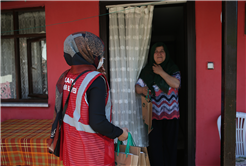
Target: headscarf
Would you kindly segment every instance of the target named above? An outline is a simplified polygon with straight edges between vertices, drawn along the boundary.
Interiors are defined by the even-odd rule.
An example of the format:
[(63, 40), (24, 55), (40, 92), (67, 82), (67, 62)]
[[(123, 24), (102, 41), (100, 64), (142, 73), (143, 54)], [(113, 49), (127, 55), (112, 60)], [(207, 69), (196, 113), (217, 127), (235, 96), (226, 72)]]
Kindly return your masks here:
[(70, 35), (65, 39), (64, 44), (64, 57), (68, 65), (72, 66), (73, 65), (80, 65), (82, 64), (93, 65), (97, 68), (99, 61), (103, 55), (104, 53), (104, 45), (101, 39), (97, 36), (92, 33), (88, 32), (79, 32)]
[[(64, 43), (64, 57), (68, 65), (72, 66), (71, 70), (74, 67), (78, 67), (83, 69), (84, 70), (91, 70), (96, 69), (98, 65), (100, 60), (104, 53), (104, 45), (101, 39), (95, 35), (89, 32), (80, 32), (69, 35), (65, 40)], [(57, 82), (56, 87), (56, 95), (55, 110), (52, 124), (51, 133), (50, 140), (49, 138), (48, 145), (50, 147), (55, 146), (57, 142), (56, 141), (55, 134), (57, 131), (57, 127), (61, 129), (61, 123), (57, 123), (62, 119), (63, 104), (62, 99), (63, 101), (63, 91), (64, 81), (66, 76), (70, 69), (64, 72), (60, 77)], [(59, 150), (55, 150), (54, 154), (59, 157)]]
[(156, 47), (164, 46), (163, 47), (166, 54), (165, 60), (160, 64), (159, 64), (162, 68), (167, 74), (171, 75), (176, 72), (180, 70), (179, 69), (175, 64), (170, 57), (168, 50), (165, 44), (161, 42), (157, 42), (159, 43), (156, 43), (152, 46), (150, 51), (149, 60), (145, 67), (142, 70), (140, 74), (139, 78), (141, 78), (151, 91), (151, 92), (155, 97), (155, 92), (153, 86), (154, 84), (158, 86), (164, 93), (168, 93), (170, 87), (163, 78), (159, 75), (154, 73), (152, 68), (156, 63), (154, 59), (154, 55)]

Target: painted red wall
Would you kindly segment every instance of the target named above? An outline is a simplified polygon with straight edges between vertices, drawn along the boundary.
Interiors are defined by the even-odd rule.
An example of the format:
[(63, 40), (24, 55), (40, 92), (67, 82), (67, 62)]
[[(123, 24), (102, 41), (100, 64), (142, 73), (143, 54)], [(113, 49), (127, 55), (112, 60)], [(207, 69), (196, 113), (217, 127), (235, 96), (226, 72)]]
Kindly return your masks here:
[[(197, 97), (196, 108), (196, 160), (195, 162), (197, 166), (202, 165), (220, 165), (220, 141), (217, 128), (217, 119), (220, 114), (221, 110), (221, 48), (222, 50), (221, 41), (221, 31), (222, 25), (220, 19), (222, 8), (222, 3), (214, 1), (215, 2), (199, 2), (195, 1), (196, 27), (196, 79), (197, 89), (196, 93)], [(207, 62), (214, 62), (214, 70), (207, 70)]]
[[(221, 37), (222, 25), (220, 19), (220, 15), (222, 11), (222, 2), (195, 2), (196, 18), (196, 52), (197, 86), (196, 121), (196, 166), (205, 166), (220, 165), (220, 140), (217, 127), (217, 119), (221, 112), (221, 56), (222, 52)], [(244, 29), (244, 8), (245, 2), (238, 2), (238, 24), (237, 47), (237, 97), (236, 110), (242, 112), (246, 112), (246, 67), (245, 69), (246, 61), (246, 51)], [(215, 68), (214, 70), (207, 70), (206, 66), (207, 62), (214, 62)]]
[[(4, 121), (8, 119), (52, 119), (53, 117), (55, 101), (55, 85), (57, 80), (62, 72), (69, 68), (65, 61), (63, 57), (63, 43), (65, 39), (69, 34), (80, 31), (89, 31), (99, 36), (99, 17), (91, 18), (73, 22), (50, 26), (46, 27), (47, 56), (48, 83), (48, 98), (49, 108), (23, 108), (1, 107), (1, 121)], [(21, 1), (23, 2), (1, 2), (1, 9), (6, 9), (21, 8), (32, 7), (45, 6), (46, 21), (46, 25), (50, 25), (59, 23), (66, 22), (99, 15), (99, 1), (75, 1), (71, 2), (61, 1), (60, 2), (56, 1), (48, 2), (50, 1), (40, 2), (27, 2)]]
[[(196, 135), (196, 166), (213, 165), (220, 165), (220, 141), (217, 128), (217, 119), (221, 111), (221, 27), (220, 15), (222, 10), (222, 2), (207, 1), (207, 2), (195, 2), (196, 14), (196, 46), (197, 80)], [(99, 18), (96, 17), (70, 23), (51, 26), (47, 26), (46, 30), (47, 44), (47, 58), (49, 98), (48, 103), (50, 104), (50, 108), (1, 108), (1, 121), (9, 119), (51, 119), (53, 116), (53, 110), (55, 102), (55, 83), (61, 73), (69, 67), (65, 62), (63, 58), (63, 40), (70, 34), (79, 31), (90, 31), (95, 34), (99, 35)], [(45, 6), (46, 16), (46, 24), (48, 25), (99, 15), (99, 6), (98, 2), (86, 2), (82, 1), (66, 2), (46, 2), (1, 2), (1, 8), (4, 9), (30, 7)], [(237, 77), (237, 111), (241, 111), (246, 112), (246, 45), (246, 36), (244, 33), (244, 6), (245, 2), (238, 2), (238, 37), (237, 68), (238, 72)], [(215, 70), (207, 70), (206, 66), (208, 62), (214, 62)]]
[(238, 4), (238, 26), (237, 45), (237, 108), (236, 108), (238, 112), (246, 112), (246, 66), (245, 68), (246, 62), (246, 54), (245, 50), (246, 46), (246, 39), (245, 41), (246, 35), (244, 34), (245, 22), (245, 2), (241, 1), (239, 1)]

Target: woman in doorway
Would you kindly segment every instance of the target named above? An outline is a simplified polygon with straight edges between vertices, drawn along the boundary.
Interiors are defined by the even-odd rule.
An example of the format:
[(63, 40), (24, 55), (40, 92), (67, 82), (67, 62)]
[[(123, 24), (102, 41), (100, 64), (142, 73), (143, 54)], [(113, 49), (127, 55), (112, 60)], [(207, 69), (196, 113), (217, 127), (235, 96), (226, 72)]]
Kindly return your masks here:
[(164, 43), (158, 42), (151, 47), (149, 60), (146, 66), (142, 70), (139, 78), (135, 86), (136, 93), (146, 96), (148, 91), (151, 93), (152, 109), (152, 125), (153, 129), (149, 135), (149, 154), (150, 158), (151, 166), (175, 166), (176, 164), (178, 132), (179, 120), (179, 114), (178, 91), (180, 84), (181, 78), (179, 69), (170, 58), (168, 50)]

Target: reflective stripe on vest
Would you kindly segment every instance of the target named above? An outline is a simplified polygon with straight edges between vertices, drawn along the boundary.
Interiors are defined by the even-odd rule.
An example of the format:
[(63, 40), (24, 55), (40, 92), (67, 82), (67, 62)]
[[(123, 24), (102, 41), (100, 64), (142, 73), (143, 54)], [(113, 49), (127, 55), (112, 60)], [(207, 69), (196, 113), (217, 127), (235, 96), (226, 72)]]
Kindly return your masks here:
[[(71, 126), (75, 127), (77, 131), (84, 131), (90, 133), (97, 133), (89, 126), (91, 125), (84, 124), (80, 122), (79, 123), (80, 116), (81, 110), (80, 112), (82, 97), (83, 95), (85, 90), (90, 82), (94, 77), (98, 77), (98, 76), (100, 73), (96, 71), (94, 71), (89, 73), (88, 73), (84, 79), (83, 80), (79, 88), (76, 99), (76, 106), (73, 114), (73, 118), (66, 114), (65, 115), (63, 121)], [(105, 107), (105, 113), (106, 117), (110, 122), (111, 106), (110, 94), (109, 90), (107, 90), (108, 94), (107, 92), (108, 98), (107, 103)], [(106, 86), (108, 87), (107, 89), (109, 89), (108, 85)], [(105, 83), (107, 84), (106, 81)], [(85, 96), (86, 98), (86, 95)]]

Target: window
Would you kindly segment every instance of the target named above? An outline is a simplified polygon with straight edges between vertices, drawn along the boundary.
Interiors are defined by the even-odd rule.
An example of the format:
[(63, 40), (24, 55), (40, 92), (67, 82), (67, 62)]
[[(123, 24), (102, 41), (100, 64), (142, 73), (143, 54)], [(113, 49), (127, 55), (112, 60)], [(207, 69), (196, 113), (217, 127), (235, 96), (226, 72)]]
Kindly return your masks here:
[(2, 10), (1, 13), (1, 74), (0, 78), (1, 92), (1, 101), (4, 102), (47, 102), (48, 97), (47, 76), (47, 68), (46, 45), (45, 15), (44, 8), (28, 8), (30, 9), (6, 10), (7, 11)]

